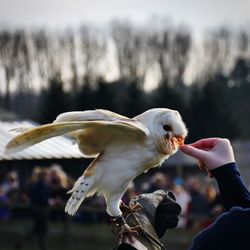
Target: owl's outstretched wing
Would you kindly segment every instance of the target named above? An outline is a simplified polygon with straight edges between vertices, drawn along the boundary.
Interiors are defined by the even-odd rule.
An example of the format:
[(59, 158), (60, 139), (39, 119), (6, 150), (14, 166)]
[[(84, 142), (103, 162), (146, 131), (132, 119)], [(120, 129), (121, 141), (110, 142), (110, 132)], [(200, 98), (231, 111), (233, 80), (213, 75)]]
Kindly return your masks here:
[(59, 115), (58, 116), (54, 122), (55, 123), (59, 122), (72, 121), (86, 121), (103, 120), (107, 121), (124, 120), (131, 120), (131, 119), (125, 116), (123, 116), (114, 112), (102, 109), (96, 109), (96, 110), (76, 111), (70, 112), (66, 112)]
[[(74, 131), (78, 131), (77, 139), (80, 148), (83, 153), (87, 156), (91, 156), (95, 155), (104, 150), (107, 144), (115, 140), (124, 139), (137, 140), (144, 137), (148, 135), (148, 129), (141, 123), (128, 118), (124, 119), (123, 117), (118, 115), (111, 121), (111, 118), (104, 120), (94, 120), (85, 121), (77, 114), (79, 121), (66, 121), (66, 114), (62, 122), (57, 120), (53, 123), (44, 125), (27, 130), (19, 135), (15, 137), (6, 145), (5, 150), (6, 153), (14, 153), (25, 149), (42, 141), (50, 138), (68, 133)], [(71, 112), (67, 115), (72, 115)]]

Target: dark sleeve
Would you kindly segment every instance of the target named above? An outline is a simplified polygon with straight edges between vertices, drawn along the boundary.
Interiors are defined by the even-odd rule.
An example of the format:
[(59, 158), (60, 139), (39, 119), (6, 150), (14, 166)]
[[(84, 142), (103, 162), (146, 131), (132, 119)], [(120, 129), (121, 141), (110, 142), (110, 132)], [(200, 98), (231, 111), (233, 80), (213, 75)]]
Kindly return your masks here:
[(226, 210), (230, 210), (232, 207), (236, 206), (244, 208), (250, 208), (250, 194), (240, 174), (238, 167), (236, 163), (230, 163), (222, 166), (211, 171), (212, 176), (216, 179), (220, 190), (220, 194), (224, 204)]

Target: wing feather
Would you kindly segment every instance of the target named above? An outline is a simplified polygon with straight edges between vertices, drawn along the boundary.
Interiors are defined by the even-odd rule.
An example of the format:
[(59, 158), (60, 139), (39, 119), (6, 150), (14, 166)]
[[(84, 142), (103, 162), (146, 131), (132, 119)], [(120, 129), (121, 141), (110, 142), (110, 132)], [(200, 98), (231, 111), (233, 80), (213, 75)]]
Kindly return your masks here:
[(106, 121), (125, 120), (131, 120), (130, 118), (121, 115), (107, 110), (99, 109), (95, 109), (97, 110), (76, 111), (70, 112), (66, 112), (59, 115), (54, 122), (55, 123), (69, 121), (87, 121), (102, 120)]
[[(120, 135), (125, 135), (131, 138), (136, 139), (144, 137), (148, 134), (148, 129), (138, 122), (133, 120), (129, 121), (121, 121), (79, 121), (61, 122), (49, 124), (44, 125), (30, 129), (13, 138), (5, 147), (5, 153), (14, 153), (25, 149), (42, 141), (50, 138), (68, 133), (72, 131), (79, 130), (83, 132), (90, 130), (94, 135), (99, 133), (106, 134), (106, 142), (107, 139), (116, 137)], [(95, 141), (87, 140), (83, 146), (88, 146), (88, 149), (92, 144), (95, 148)], [(92, 153), (102, 149), (98, 146), (97, 149), (93, 149), (91, 153)], [(97, 135), (96, 140), (101, 140)], [(105, 146), (104, 144), (101, 145)]]

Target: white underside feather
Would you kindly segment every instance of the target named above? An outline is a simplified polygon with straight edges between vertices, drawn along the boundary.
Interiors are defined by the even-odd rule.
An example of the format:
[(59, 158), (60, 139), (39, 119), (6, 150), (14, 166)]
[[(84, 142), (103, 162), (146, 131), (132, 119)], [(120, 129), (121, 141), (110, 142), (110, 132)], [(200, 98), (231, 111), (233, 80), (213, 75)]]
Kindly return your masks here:
[(80, 206), (83, 201), (86, 197), (90, 196), (90, 192), (92, 194), (94, 193), (90, 191), (93, 190), (94, 180), (94, 176), (90, 177), (86, 177), (82, 176), (75, 182), (74, 187), (67, 193), (72, 193), (72, 194), (66, 205), (65, 210), (65, 212), (71, 215), (74, 215)]

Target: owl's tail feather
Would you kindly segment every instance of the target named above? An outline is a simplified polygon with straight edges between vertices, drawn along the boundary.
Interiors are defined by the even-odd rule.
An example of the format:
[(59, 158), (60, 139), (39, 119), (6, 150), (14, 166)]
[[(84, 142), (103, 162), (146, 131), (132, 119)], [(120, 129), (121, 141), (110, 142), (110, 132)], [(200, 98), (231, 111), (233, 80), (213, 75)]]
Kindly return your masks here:
[(66, 205), (65, 210), (66, 213), (73, 216), (76, 212), (85, 198), (94, 194), (94, 192), (95, 192), (93, 188), (94, 184), (94, 176), (89, 177), (81, 176), (76, 182), (74, 185), (74, 187), (67, 193), (72, 193), (72, 194)]

